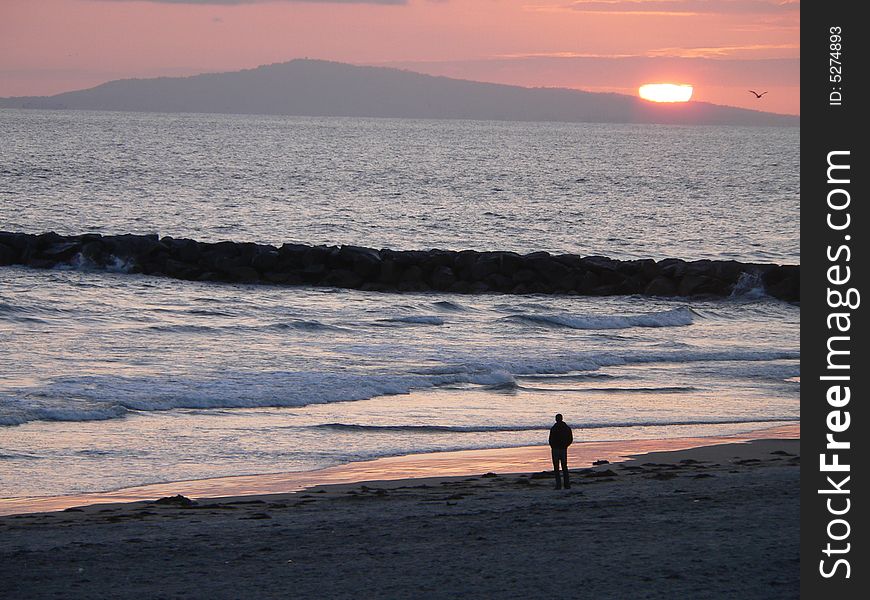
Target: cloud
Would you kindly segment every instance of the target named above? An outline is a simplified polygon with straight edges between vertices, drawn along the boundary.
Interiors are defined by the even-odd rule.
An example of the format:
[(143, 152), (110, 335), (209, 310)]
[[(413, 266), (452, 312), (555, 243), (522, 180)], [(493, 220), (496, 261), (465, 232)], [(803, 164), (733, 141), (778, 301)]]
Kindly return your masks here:
[(630, 58), (644, 56), (640, 54), (619, 54), (609, 53), (605, 54), (567, 51), (558, 51), (554, 52), (520, 53), (512, 53), (496, 55), (492, 58), (496, 60), (507, 59), (525, 59), (544, 58), (563, 59), (586, 58)]
[(799, 57), (800, 44), (755, 44), (751, 45), (714, 46), (706, 47), (669, 47), (657, 48), (637, 53), (596, 53), (565, 51), (530, 53), (501, 54), (491, 57), (497, 60), (506, 59), (535, 59), (539, 58), (558, 59), (571, 59), (604, 58), (610, 59), (625, 58), (704, 58), (709, 59), (732, 58), (746, 59), (763, 58), (795, 58)]
[(408, 3), (408, 0), (101, 0), (107, 2), (147, 2), (157, 4), (176, 4), (199, 5), (226, 5), (224, 6), (283, 2), (288, 3), (329, 4), (367, 4), (390, 5), (404, 5)]
[(578, 12), (625, 14), (655, 14), (677, 16), (693, 16), (705, 14), (778, 14), (800, 12), (800, 2), (796, 0), (632, 0), (575, 0), (565, 7)]
[(750, 57), (755, 54), (768, 53), (780, 51), (785, 51), (785, 54), (797, 56), (801, 47), (797, 44), (756, 44), (754, 45), (730, 46), (676, 48), (661, 48), (648, 51), (646, 55), (652, 57), (708, 58), (734, 58), (746, 56)]

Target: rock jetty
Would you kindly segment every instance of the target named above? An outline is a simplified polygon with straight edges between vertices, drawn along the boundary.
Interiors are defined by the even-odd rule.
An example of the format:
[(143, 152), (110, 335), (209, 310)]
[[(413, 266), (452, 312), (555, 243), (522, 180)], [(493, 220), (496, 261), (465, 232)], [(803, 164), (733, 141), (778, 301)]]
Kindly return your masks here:
[(103, 269), (170, 277), (185, 280), (339, 287), (382, 292), (442, 291), (455, 293), (568, 294), (597, 296), (639, 294), (657, 296), (727, 296), (763, 286), (766, 294), (790, 302), (800, 301), (800, 265), (744, 263), (736, 261), (663, 259), (617, 260), (600, 256), (583, 257), (570, 254), (530, 253), (435, 250), (402, 251), (361, 247), (285, 244), (279, 247), (247, 242), (222, 241), (212, 243), (154, 235), (103, 235), (91, 233), (66, 237), (52, 232), (39, 234), (0, 232), (0, 266), (19, 265), (46, 269), (66, 265), (82, 268)]

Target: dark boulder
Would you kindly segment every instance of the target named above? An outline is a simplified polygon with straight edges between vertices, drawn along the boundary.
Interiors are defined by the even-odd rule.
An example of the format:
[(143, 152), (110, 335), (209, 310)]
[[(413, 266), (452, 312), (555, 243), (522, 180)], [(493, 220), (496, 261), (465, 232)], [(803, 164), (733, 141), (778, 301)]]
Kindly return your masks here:
[(161, 243), (167, 248), (170, 256), (175, 259), (183, 262), (194, 263), (199, 261), (202, 253), (201, 244), (193, 240), (184, 238), (176, 239), (169, 237), (161, 238)]
[(747, 266), (743, 264), (733, 260), (728, 261), (716, 261), (710, 266), (709, 273), (713, 277), (732, 283), (737, 282)]
[(381, 262), (380, 269), (378, 276), (378, 282), (384, 284), (395, 284), (399, 282), (401, 277), (401, 269), (393, 259), (386, 259)]
[(597, 272), (605, 270), (617, 271), (620, 263), (612, 258), (597, 255), (595, 256), (583, 257), (580, 262), (583, 268)]
[[(46, 260), (51, 260), (43, 258), (43, 251), (51, 246), (60, 244), (66, 241), (64, 238), (53, 232), (50, 232), (33, 236), (27, 236), (25, 239), (25, 245), (22, 251), (21, 259), (24, 263), (35, 267), (36, 264)], [(45, 267), (36, 267), (37, 268), (47, 268)]]
[(766, 293), (779, 299), (791, 302), (800, 300), (800, 267), (788, 265), (789, 266), (777, 266), (767, 271), (762, 278), (763, 283)]
[(325, 264), (321, 263), (314, 263), (306, 266), (300, 273), (303, 280), (307, 283), (315, 284), (322, 280), (323, 277), (327, 274), (328, 270)]
[(585, 271), (585, 267), (583, 263), (583, 258), (577, 255), (566, 254), (552, 256), (553, 260), (576, 271)]
[(528, 294), (532, 293), (530, 289), (526, 284), (521, 283), (514, 286), (511, 290), (511, 294), (521, 295)]
[(495, 273), (489, 276), (483, 281), (488, 285), (491, 290), (501, 292), (510, 292), (515, 287), (515, 283), (513, 279), (499, 273)]
[(363, 291), (374, 292), (390, 292), (395, 291), (395, 287), (385, 284), (377, 282), (368, 282), (370, 283), (365, 283), (358, 288)]
[(585, 271), (593, 273), (596, 275), (601, 285), (616, 285), (621, 284), (626, 275), (620, 272), (620, 263), (610, 258), (598, 256), (587, 257), (582, 259), (582, 265)]
[[(55, 244), (59, 244), (68, 240), (55, 232), (45, 232), (47, 233), (38, 234), (35, 239), (37, 247), (41, 250)], [(130, 236), (134, 238), (138, 236)]]
[(705, 275), (695, 274), (686, 274), (680, 281), (677, 289), (680, 296), (709, 295), (715, 295), (726, 296), (730, 294), (731, 287), (728, 283)]
[(353, 246), (342, 246), (333, 258), (335, 264), (341, 268), (347, 269), (353, 272), (362, 280), (369, 280), (374, 278), (379, 275), (382, 259), (378, 251), (368, 248)]
[(435, 249), (429, 252), (427, 257), (424, 260), (425, 270), (433, 272), (440, 267), (449, 267), (452, 271), (456, 263), (458, 253), (454, 252)]
[(637, 274), (629, 276), (623, 279), (621, 283), (618, 284), (619, 294), (624, 295), (633, 295), (642, 293), (646, 286), (646, 282), (637, 272)]
[(667, 297), (677, 295), (677, 286), (671, 279), (663, 275), (660, 275), (654, 279), (647, 285), (643, 291), (644, 295), (657, 296), (662, 296)]
[(530, 269), (524, 268), (513, 273), (512, 280), (514, 284), (524, 284), (529, 285), (538, 280), (538, 274), (534, 271)]
[(590, 294), (601, 285), (601, 281), (597, 274), (590, 270), (586, 270), (578, 280), (574, 288), (576, 291), (585, 294)]
[(525, 264), (522, 256), (514, 252), (502, 252), (500, 258), (500, 266), (499, 273), (507, 277), (512, 277), (513, 273), (522, 268)]
[(147, 263), (142, 269), (147, 273), (151, 273), (160, 272), (170, 277), (187, 280), (199, 280), (203, 272), (195, 265), (169, 258), (165, 260), (160, 266), (153, 263)]
[(466, 281), (458, 280), (450, 287), (449, 291), (453, 293), (462, 294), (468, 294), (472, 293), (471, 288), (471, 284)]
[(260, 273), (252, 267), (246, 266), (228, 266), (219, 270), (226, 276), (228, 281), (232, 282), (247, 283), (253, 283), (260, 280)]
[(358, 273), (345, 269), (335, 269), (328, 272), (321, 281), (321, 285), (343, 288), (355, 288), (361, 285), (364, 280)]
[(620, 285), (616, 284), (604, 284), (596, 287), (592, 289), (589, 293), (589, 295), (598, 296), (602, 296), (619, 295), (621, 292)]
[(270, 249), (274, 250), (274, 247), (267, 247), (252, 243), (238, 243), (239, 252), (238, 256), (239, 266), (251, 266), (255, 257), (262, 252)]
[(401, 279), (401, 283), (409, 283), (414, 284), (421, 283), (423, 278), (423, 271), (419, 266), (415, 265), (411, 265), (402, 272)]
[(463, 274), (463, 278), (472, 281), (481, 281), (489, 276), (500, 272), (501, 266), (501, 257), (494, 253), (487, 253), (478, 255), (477, 260), (473, 262)]
[(661, 275), (665, 276), (673, 280), (680, 280), (686, 272), (687, 264), (684, 260), (678, 259), (665, 259), (658, 262), (659, 271)]
[(130, 258), (134, 258), (145, 254), (155, 248), (159, 242), (159, 237), (155, 234), (144, 235), (124, 234), (123, 235), (107, 236), (103, 239), (108, 248), (108, 252), (115, 256), (125, 259)]
[(0, 243), (15, 250), (20, 255), (34, 237), (32, 234), (5, 232), (0, 232)]
[(297, 269), (304, 268), (305, 264), (305, 258), (310, 246), (299, 244), (292, 244), (284, 243), (278, 250), (281, 266), (286, 269)]
[(286, 285), (300, 285), (305, 283), (301, 275), (291, 272), (278, 272), (268, 271), (262, 274), (264, 281), (275, 284)]
[(427, 255), (427, 251), (409, 251), (391, 251), (382, 256), (382, 260), (391, 259), (395, 261), (400, 267), (419, 266), (425, 261)]
[(694, 275), (713, 276), (713, 269), (714, 265), (713, 261), (707, 259), (694, 261), (686, 263), (685, 271), (685, 275)]
[(40, 269), (50, 269), (54, 267), (58, 264), (55, 260), (40, 258), (32, 257), (25, 262), (26, 266), (33, 268)]
[(240, 266), (248, 266), (245, 262), (245, 258), (241, 256), (239, 245), (233, 242), (224, 241), (210, 244), (202, 244), (201, 250), (202, 254), (201, 261), (205, 267), (212, 269), (222, 269)]
[(466, 279), (465, 275), (470, 271), (471, 266), (477, 262), (479, 254), (476, 250), (464, 250), (458, 252), (455, 261), (454, 267), (455, 271), (461, 274), (463, 279)]
[(83, 243), (81, 250), (81, 254), (84, 259), (95, 265), (102, 266), (108, 263), (107, 249), (102, 239), (94, 239)]
[(433, 271), (430, 277), (430, 282), (433, 289), (441, 291), (450, 290), (456, 281), (456, 278), (452, 268), (446, 265), (444, 266), (436, 267)]
[(556, 288), (572, 287), (567, 283), (571, 281), (577, 271), (557, 261), (549, 259), (547, 260), (538, 262), (536, 270), (539, 275), (541, 280), (545, 282), (549, 285)]
[(302, 270), (306, 271), (313, 267), (322, 267), (325, 271), (327, 268), (327, 261), (329, 260), (330, 250), (327, 246), (314, 246), (312, 247), (308, 247), (303, 256), (301, 266)]
[(172, 497), (163, 497), (155, 501), (154, 504), (159, 505), (181, 506), (184, 507), (193, 506), (197, 504), (197, 502), (180, 494)]
[(642, 260), (635, 261), (638, 265), (638, 273), (645, 281), (649, 282), (656, 278), (659, 275), (660, 271), (658, 264), (653, 259), (644, 259)]
[(276, 270), (281, 261), (281, 257), (279, 252), (276, 248), (262, 248), (253, 258), (251, 266), (259, 272), (263, 273), (264, 272)]
[(20, 253), (14, 248), (9, 246), (4, 243), (0, 242), (0, 266), (4, 266), (16, 264), (20, 259)]
[(77, 255), (81, 249), (81, 244), (77, 241), (71, 242), (62, 242), (50, 245), (41, 252), (41, 256), (47, 259), (56, 261), (57, 262), (65, 262)]

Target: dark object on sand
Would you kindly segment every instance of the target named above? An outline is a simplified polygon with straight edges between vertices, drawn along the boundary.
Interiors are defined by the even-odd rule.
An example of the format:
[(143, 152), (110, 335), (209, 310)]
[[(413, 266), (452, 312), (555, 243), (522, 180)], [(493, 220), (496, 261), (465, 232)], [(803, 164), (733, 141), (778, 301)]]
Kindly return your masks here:
[(592, 463), (593, 466), (597, 466), (601, 465), (610, 464), (609, 460), (601, 459), (597, 460)]
[(94, 233), (65, 237), (52, 232), (40, 234), (0, 232), (0, 265), (21, 265), (46, 269), (61, 265), (163, 276), (185, 280), (338, 287), (383, 292), (414, 292), (443, 291), (452, 293), (567, 294), (598, 296), (639, 294), (657, 296), (731, 296), (762, 288), (767, 295), (788, 301), (800, 300), (800, 266), (713, 260), (686, 261), (679, 259), (614, 260), (606, 257), (536, 252), (524, 255), (502, 251), (489, 252), (440, 250), (410, 251), (383, 250), (354, 246), (311, 246), (299, 244), (268, 245), (227, 241), (212, 243), (154, 235), (102, 235)]
[(613, 471), (608, 469), (601, 471), (594, 471), (586, 475), (588, 477), (598, 478), (605, 477), (613, 477), (619, 475)]
[(154, 504), (161, 505), (188, 506), (192, 506), (197, 503), (191, 499), (179, 494), (179, 495), (168, 497), (163, 497), (155, 501), (154, 500)]
[(781, 450), (777, 450), (772, 452), (769, 454), (780, 456), (784, 456), (793, 457), (797, 455), (793, 454), (786, 451)]

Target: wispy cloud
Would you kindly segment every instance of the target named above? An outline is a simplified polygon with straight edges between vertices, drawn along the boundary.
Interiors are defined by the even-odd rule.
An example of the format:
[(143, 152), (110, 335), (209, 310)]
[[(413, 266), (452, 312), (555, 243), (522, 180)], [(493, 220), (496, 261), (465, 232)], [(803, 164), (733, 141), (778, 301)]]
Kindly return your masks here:
[(724, 58), (736, 58), (749, 59), (760, 56), (765, 58), (780, 57), (798, 57), (800, 46), (796, 44), (755, 44), (749, 45), (715, 46), (705, 47), (669, 47), (657, 48), (638, 53), (599, 53), (564, 51), (529, 53), (500, 54), (491, 57), (497, 59), (525, 59), (544, 58), (561, 59), (596, 58), (707, 58), (711, 59)]
[(755, 45), (721, 46), (682, 48), (678, 47), (654, 49), (646, 52), (646, 56), (653, 57), (705, 58), (730, 58), (743, 57), (761, 54), (777, 53), (777, 51), (789, 51), (788, 54), (798, 55), (800, 46), (796, 44), (756, 44)]
[(800, 4), (798, 0), (608, 0), (575, 0), (562, 6), (574, 11), (595, 13), (628, 14), (650, 14), (676, 16), (694, 16), (706, 14), (780, 14), (800, 11)]
[(605, 54), (599, 53), (577, 52), (567, 51), (557, 51), (555, 52), (519, 53), (499, 54), (491, 57), (497, 59), (516, 59), (539, 58), (563, 58), (567, 59), (582, 58), (627, 58), (643, 56), (639, 54), (617, 54), (609, 53)]
[(298, 3), (321, 4), (367, 4), (390, 5), (404, 5), (408, 3), (408, 0), (100, 0), (106, 2), (147, 2), (157, 4), (216, 5), (238, 5), (272, 3)]

